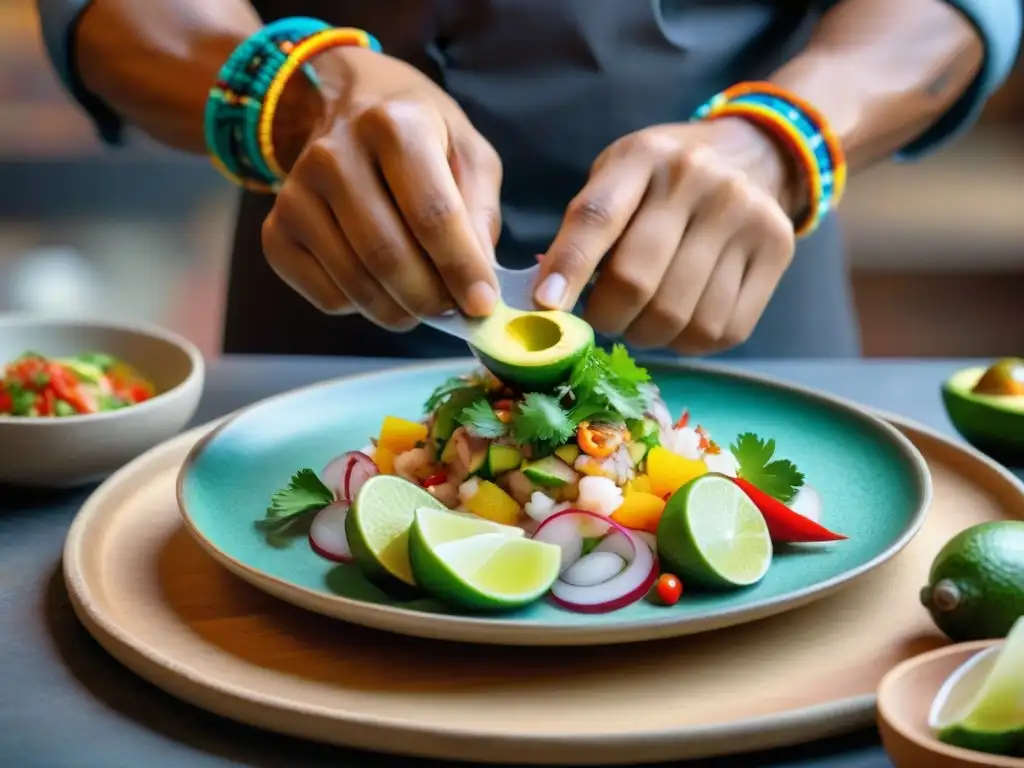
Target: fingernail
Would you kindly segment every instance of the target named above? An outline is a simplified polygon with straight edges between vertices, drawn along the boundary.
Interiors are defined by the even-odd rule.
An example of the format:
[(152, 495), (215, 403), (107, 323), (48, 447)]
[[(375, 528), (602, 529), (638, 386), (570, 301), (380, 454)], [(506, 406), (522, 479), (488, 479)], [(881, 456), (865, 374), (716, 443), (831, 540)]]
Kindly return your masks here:
[(470, 315), (489, 315), (493, 309), (497, 299), (497, 295), (493, 287), (484, 281), (478, 281), (469, 288), (466, 295), (467, 310)]
[(544, 306), (557, 309), (561, 308), (564, 301), (567, 287), (567, 281), (565, 277), (558, 273), (552, 273), (543, 281), (537, 290), (535, 296), (537, 302)]

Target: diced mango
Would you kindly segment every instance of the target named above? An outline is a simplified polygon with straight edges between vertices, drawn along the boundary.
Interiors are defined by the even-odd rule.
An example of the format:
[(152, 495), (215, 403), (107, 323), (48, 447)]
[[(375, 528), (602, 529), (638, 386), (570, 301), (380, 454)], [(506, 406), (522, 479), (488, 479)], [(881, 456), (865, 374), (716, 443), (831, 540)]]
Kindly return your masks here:
[(702, 460), (688, 459), (680, 456), (661, 446), (657, 446), (649, 452), (647, 459), (647, 474), (651, 484), (651, 492), (658, 496), (662, 496), (673, 493), (691, 480), (708, 472), (706, 464)]
[(391, 416), (385, 416), (377, 445), (386, 449), (397, 455), (415, 448), (417, 443), (425, 441), (428, 435), (428, 430), (425, 424), (411, 421)]
[(396, 457), (394, 453), (388, 449), (378, 445), (371, 456), (378, 468), (381, 474), (395, 474), (394, 462)]
[(638, 475), (628, 482), (624, 488), (624, 495), (636, 492), (643, 493), (652, 493), (650, 478), (646, 475)]
[(659, 521), (666, 505), (665, 500), (651, 493), (633, 491), (624, 497), (623, 501), (611, 516), (613, 520), (628, 528), (656, 533)]
[(474, 514), (500, 524), (513, 525), (517, 523), (521, 510), (520, 505), (502, 489), (490, 481), (480, 481), (476, 492), (466, 503), (467, 510)]

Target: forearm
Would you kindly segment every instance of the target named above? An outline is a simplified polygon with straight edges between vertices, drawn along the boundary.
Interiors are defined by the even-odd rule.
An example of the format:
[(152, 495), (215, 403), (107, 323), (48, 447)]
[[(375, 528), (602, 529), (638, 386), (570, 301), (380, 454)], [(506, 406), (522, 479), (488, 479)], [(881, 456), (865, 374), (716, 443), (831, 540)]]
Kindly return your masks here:
[[(207, 96), (219, 70), (236, 46), (260, 28), (262, 22), (248, 0), (95, 0), (84, 13), (77, 29), (75, 43), (76, 65), (84, 86), (111, 106), (118, 114), (162, 143), (190, 152), (205, 152), (203, 120)], [(314, 117), (309, 113), (315, 108), (310, 93), (290, 93), (280, 111), (289, 121), (277, 127), (282, 145), (288, 145), (290, 136), (302, 133), (292, 126), (307, 125)], [(296, 89), (302, 88), (302, 78), (294, 78)]]
[(853, 172), (894, 153), (924, 131), (959, 99), (980, 72), (985, 50), (977, 31), (956, 9), (943, 0), (844, 0), (826, 14), (806, 49), (772, 76), (774, 82), (805, 98), (827, 116), (846, 153), (849, 167)]

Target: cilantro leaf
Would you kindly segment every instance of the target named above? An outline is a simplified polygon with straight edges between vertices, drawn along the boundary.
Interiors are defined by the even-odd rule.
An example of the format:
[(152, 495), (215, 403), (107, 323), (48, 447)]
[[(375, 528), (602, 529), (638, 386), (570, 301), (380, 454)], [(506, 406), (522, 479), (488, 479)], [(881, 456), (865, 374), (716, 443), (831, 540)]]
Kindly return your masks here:
[(472, 436), (481, 438), (494, 439), (504, 436), (508, 431), (507, 425), (500, 420), (491, 405), (486, 398), (479, 398), (460, 412), (458, 420)]
[(647, 370), (636, 364), (624, 346), (616, 343), (608, 356), (608, 365), (615, 377), (624, 384), (630, 385), (639, 389), (640, 385), (650, 382), (650, 376)]
[(13, 380), (4, 382), (4, 388), (11, 399), (11, 415), (18, 416), (24, 416), (33, 415), (35, 409), (37, 397), (36, 393), (26, 388), (18, 382)]
[(293, 476), (288, 486), (277, 491), (272, 495), (270, 505), (266, 511), (266, 517), (256, 522), (257, 527), (265, 531), (279, 532), (288, 527), (309, 512), (318, 511), (334, 501), (334, 494), (311, 469), (301, 469)]
[(753, 433), (740, 434), (730, 449), (739, 464), (737, 474), (767, 494), (784, 503), (789, 503), (804, 482), (804, 476), (791, 461), (784, 459), (774, 459), (775, 443), (774, 439), (763, 440)]
[(468, 381), (461, 377), (451, 377), (437, 387), (433, 391), (424, 404), (424, 413), (430, 413), (437, 409), (450, 395), (459, 390), (472, 386), (472, 382)]
[(648, 404), (649, 396), (646, 389), (641, 387), (649, 381), (649, 374), (633, 362), (624, 346), (616, 344), (610, 354), (595, 346), (578, 361), (571, 374), (569, 385), (577, 404), (577, 409), (590, 408), (613, 411), (626, 420), (641, 418)]
[(574, 435), (576, 426), (562, 407), (557, 399), (549, 395), (534, 393), (527, 393), (514, 416), (511, 425), (512, 433), (516, 440), (543, 448), (561, 445), (569, 441)]

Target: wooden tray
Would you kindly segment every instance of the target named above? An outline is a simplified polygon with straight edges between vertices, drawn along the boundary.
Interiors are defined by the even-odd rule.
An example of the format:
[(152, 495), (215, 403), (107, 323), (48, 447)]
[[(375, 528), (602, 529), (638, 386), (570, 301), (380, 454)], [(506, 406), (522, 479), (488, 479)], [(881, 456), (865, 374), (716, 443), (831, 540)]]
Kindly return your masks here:
[(175, 501), (175, 476), (188, 449), (214, 425), (198, 428), (150, 451), (110, 478), (88, 500), (69, 531), (64, 558), (66, 582), (77, 616), (103, 646), (130, 669), (169, 692), (207, 710), (266, 729), (352, 747), (443, 759), (546, 764), (633, 764), (740, 752), (802, 742), (872, 724), (875, 688), (886, 671), (908, 657), (946, 644), (917, 600), (934, 554), (952, 535), (969, 525), (990, 520), (1024, 517), (1024, 485), (984, 457), (923, 428), (883, 414), (918, 446), (932, 471), (935, 495), (927, 523), (911, 544), (891, 562), (827, 600), (768, 619), (707, 634), (622, 647), (520, 648), (470, 646), (384, 634), (299, 610), (249, 587), (210, 559), (184, 529)]

